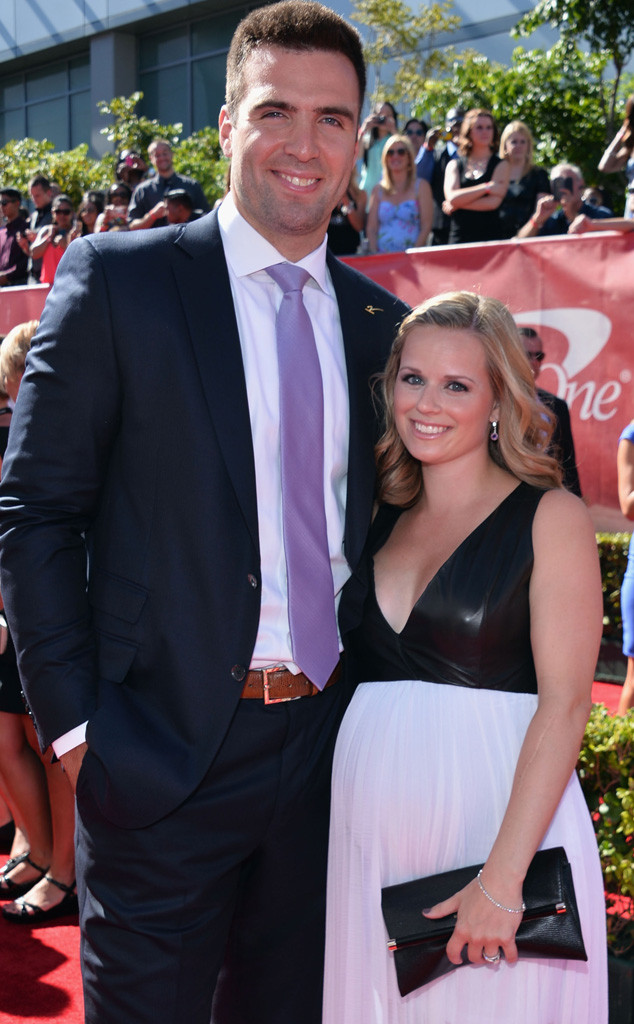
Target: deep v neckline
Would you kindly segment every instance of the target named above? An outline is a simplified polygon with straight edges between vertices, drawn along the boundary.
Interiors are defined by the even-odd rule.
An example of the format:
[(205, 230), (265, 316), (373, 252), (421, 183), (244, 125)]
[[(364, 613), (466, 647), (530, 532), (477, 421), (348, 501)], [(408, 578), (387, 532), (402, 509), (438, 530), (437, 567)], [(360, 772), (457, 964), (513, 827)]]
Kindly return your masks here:
[[(479, 523), (463, 538), (431, 577), (413, 605), (401, 630), (394, 629), (382, 609), (377, 596), (376, 587), (374, 553), (370, 560), (370, 568), (372, 580), (372, 588), (375, 604), (382, 619), (394, 636), (402, 636), (407, 628), (416, 608), (427, 593), (434, 582), (446, 568), (455, 558), (460, 551), (503, 507), (509, 500), (523, 485), (521, 480), (518, 485)], [(393, 524), (381, 547), (388, 539), (398, 519), (395, 519)]]

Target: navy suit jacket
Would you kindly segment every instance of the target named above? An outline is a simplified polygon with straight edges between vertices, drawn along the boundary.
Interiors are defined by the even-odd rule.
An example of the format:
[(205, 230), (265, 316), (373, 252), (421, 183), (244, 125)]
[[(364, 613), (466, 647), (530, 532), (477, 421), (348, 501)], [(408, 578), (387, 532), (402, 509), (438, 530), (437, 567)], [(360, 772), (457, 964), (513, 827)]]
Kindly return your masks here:
[[(260, 612), (260, 565), (254, 461), (244, 371), (225, 258), (215, 213), (193, 223), (162, 230), (94, 236), (72, 243), (62, 261), (29, 357), (13, 421), (0, 492), (0, 562), (3, 592), (24, 685), (43, 746), (88, 719), (88, 750), (81, 773), (105, 815), (117, 824), (131, 828), (151, 823), (181, 803), (199, 784), (222, 741), (236, 707), (254, 647)], [(367, 534), (373, 497), (376, 421), (368, 381), (383, 365), (405, 304), (329, 255), (328, 264), (339, 303), (347, 364), (350, 410), (349, 464), (344, 550), (351, 567), (357, 563)]]

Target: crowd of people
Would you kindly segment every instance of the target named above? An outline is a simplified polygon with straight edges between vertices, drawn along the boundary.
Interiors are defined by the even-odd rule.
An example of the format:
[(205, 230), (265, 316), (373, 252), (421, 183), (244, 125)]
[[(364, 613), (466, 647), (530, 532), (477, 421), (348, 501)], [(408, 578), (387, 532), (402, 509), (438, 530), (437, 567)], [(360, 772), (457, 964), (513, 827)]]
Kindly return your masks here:
[[(337, 255), (386, 253), (419, 247), (604, 230), (634, 230), (634, 98), (627, 100), (624, 121), (597, 167), (600, 173), (626, 172), (628, 187), (623, 216), (615, 216), (599, 186), (587, 187), (580, 167), (565, 161), (548, 171), (534, 164), (534, 141), (530, 128), (520, 120), (511, 121), (501, 133), (491, 112), (481, 108), (466, 111), (458, 105), (447, 112), (444, 127), (429, 128), (420, 118), (410, 118), (400, 133), (396, 108), (389, 102), (379, 103), (361, 124), (358, 135), (361, 158), (331, 215), (328, 231), (330, 248)], [(200, 183), (174, 171), (171, 144), (155, 138), (148, 148), (151, 171), (140, 154), (124, 149), (116, 163), (116, 182), (106, 191), (87, 190), (76, 212), (59, 184), (38, 173), (28, 183), (33, 212), (24, 207), (25, 197), (10, 184), (0, 192), (3, 220), (0, 230), (0, 286), (52, 282), (57, 264), (71, 240), (94, 232), (135, 230), (191, 221), (210, 209)]]
[(596, 169), (603, 173), (625, 170), (628, 180), (628, 193), (623, 216), (614, 216), (598, 186), (586, 187), (582, 171), (574, 164), (562, 161), (549, 172), (534, 163), (534, 140), (530, 128), (520, 120), (511, 121), (501, 132), (491, 112), (482, 108), (467, 110), (457, 106), (447, 112), (444, 126), (430, 128), (419, 118), (410, 118), (400, 134), (396, 109), (389, 103), (378, 104), (360, 127), (361, 168), (360, 186), (366, 195), (366, 224), (360, 226), (357, 215), (355, 229), (366, 237), (354, 251), (349, 238), (333, 239), (334, 251), (343, 256), (352, 252), (384, 253), (424, 245), (441, 245), (603, 230), (628, 231), (634, 229), (634, 96), (627, 101), (624, 122)]
[[(518, 327), (504, 303), (472, 292), (447, 292), (413, 308), (334, 256), (327, 244), (328, 225), (353, 244), (365, 234), (371, 250), (479, 235), (550, 233), (594, 216), (575, 207), (581, 172), (562, 164), (547, 176), (531, 167), (531, 133), (517, 120), (501, 133), (488, 110), (450, 111), (443, 152), (433, 154), (441, 133), (412, 118), (399, 134), (395, 110), (385, 103), (360, 126), (366, 152), (360, 180), (354, 170), (366, 80), (361, 37), (340, 15), (312, 0), (285, 0), (247, 13), (231, 42), (219, 141), (231, 165), (230, 189), (211, 218), (198, 183), (174, 172), (170, 147), (163, 139), (150, 146), (151, 178), (139, 154), (123, 153), (109, 194), (86, 193), (74, 226), (71, 200), (40, 175), (30, 183), (35, 212), (11, 236), (38, 280), (55, 280), (40, 321), (14, 327), (0, 345), (0, 572), (6, 618), (0, 619), (0, 820), (13, 818), (13, 846), (0, 874), (2, 916), (12, 924), (38, 924), (79, 909), (86, 1024), (220, 1024), (229, 1020), (252, 1024), (489, 1024), (607, 1024), (607, 957), (602, 874), (592, 823), (574, 770), (586, 724), (602, 627), (602, 594), (594, 531), (579, 485), (567, 407), (536, 385), (545, 349), (536, 329)], [(401, 998), (381, 912), (383, 887), (476, 864), (467, 886), (417, 915), (449, 921), (444, 975)], [(564, 847), (574, 881), (585, 960), (558, 951), (556, 938), (536, 958), (517, 956), (526, 878), (538, 850)], [(623, 511), (634, 515), (631, 434), (619, 445), (619, 494)], [(22, 197), (0, 190), (13, 224)], [(613, 158), (622, 161), (629, 134), (613, 143)]]
[(24, 206), (25, 197), (11, 185), (0, 188), (3, 222), (0, 232), (0, 285), (14, 286), (30, 283), (52, 284), (63, 254), (74, 239), (94, 233), (135, 230), (191, 222), (210, 210), (209, 204), (199, 183), (192, 178), (177, 173), (173, 167), (172, 148), (167, 141), (157, 138), (149, 144), (148, 153), (153, 172), (151, 176), (143, 157), (131, 150), (123, 150), (116, 163), (115, 182), (105, 191), (89, 189), (85, 192), (77, 210), (58, 182), (50, 180), (45, 174), (36, 174), (30, 179), (28, 188), (33, 209), (31, 213)]

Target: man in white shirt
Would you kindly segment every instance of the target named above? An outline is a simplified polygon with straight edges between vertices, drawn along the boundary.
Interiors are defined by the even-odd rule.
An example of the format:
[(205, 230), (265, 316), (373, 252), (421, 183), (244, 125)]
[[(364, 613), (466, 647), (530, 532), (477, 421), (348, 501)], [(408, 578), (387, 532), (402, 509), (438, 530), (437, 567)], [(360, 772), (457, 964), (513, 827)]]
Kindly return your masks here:
[[(86, 1021), (90, 1024), (208, 1024), (210, 1017), (221, 1024), (317, 1024), (320, 1020), (330, 765), (336, 730), (347, 699), (334, 617), (342, 585), (359, 560), (372, 513), (376, 424), (368, 381), (383, 365), (405, 305), (325, 252), (326, 225), (353, 167), (365, 75), (359, 35), (329, 9), (305, 0), (291, 0), (252, 12), (237, 29), (228, 58), (227, 103), (220, 115), (221, 144), (232, 163), (231, 191), (216, 214), (159, 232), (90, 237), (70, 247), (46, 307), (23, 379), (0, 491), (1, 586), (42, 747), (52, 744), (77, 789), (77, 874), (80, 900)], [(290, 322), (301, 345), (311, 336), (321, 390), (318, 445), (288, 469), (288, 400), (300, 414), (296, 440), (313, 428), (315, 372), (277, 355)], [(324, 560), (331, 592), (325, 610), (334, 634), (323, 672), (310, 676), (295, 640), (297, 610), (311, 614), (322, 591)], [(319, 491), (287, 534), (287, 497), (314, 486), (316, 464)], [(307, 551), (301, 584), (292, 557), (298, 534)], [(322, 506), (320, 543), (308, 522), (314, 506)], [(302, 277), (300, 288), (278, 283), (279, 271)], [(317, 657), (327, 638), (320, 626), (313, 629)]]

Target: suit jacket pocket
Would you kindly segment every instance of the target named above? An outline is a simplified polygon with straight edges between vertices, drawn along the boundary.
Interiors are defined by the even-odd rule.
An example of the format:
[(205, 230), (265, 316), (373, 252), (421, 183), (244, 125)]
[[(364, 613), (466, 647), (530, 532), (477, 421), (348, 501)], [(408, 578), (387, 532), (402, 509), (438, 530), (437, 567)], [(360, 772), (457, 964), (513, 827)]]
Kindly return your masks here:
[(106, 572), (102, 570), (96, 570), (91, 573), (88, 588), (88, 598), (93, 609), (133, 625), (138, 621), (148, 596), (148, 591), (144, 588), (133, 582)]
[(98, 673), (101, 678), (115, 682), (123, 682), (137, 653), (140, 641), (138, 623), (149, 594), (146, 589), (130, 581), (97, 569), (91, 576), (88, 589), (88, 598), (93, 610), (93, 624), (96, 640)]

